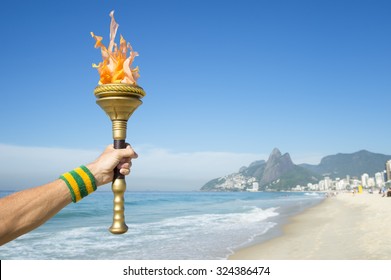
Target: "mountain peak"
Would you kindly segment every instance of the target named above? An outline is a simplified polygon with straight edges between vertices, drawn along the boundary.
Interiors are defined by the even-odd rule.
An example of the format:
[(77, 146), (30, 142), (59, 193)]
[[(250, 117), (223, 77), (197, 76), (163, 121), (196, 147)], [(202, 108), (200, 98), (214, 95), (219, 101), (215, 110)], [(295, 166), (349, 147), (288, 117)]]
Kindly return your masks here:
[(294, 164), (293, 163), (289, 154), (290, 153), (286, 153), (282, 155), (281, 151), (277, 148), (274, 148), (268, 158), (267, 162), (269, 165), (273, 165), (277, 162), (283, 160), (281, 161), (286, 161), (292, 164)]
[(279, 178), (283, 174), (293, 169), (294, 165), (288, 153), (285, 153), (283, 156), (278, 148), (274, 148), (271, 154), (270, 155), (265, 167), (264, 173), (261, 182), (261, 184), (266, 184), (275, 180)]
[(274, 148), (269, 156), (268, 160), (266, 161), (269, 162), (274, 162), (278, 160), (282, 155), (279, 149), (278, 148)]
[(271, 153), (270, 156), (282, 157), (280, 156), (282, 155), (279, 149), (278, 148), (274, 148)]

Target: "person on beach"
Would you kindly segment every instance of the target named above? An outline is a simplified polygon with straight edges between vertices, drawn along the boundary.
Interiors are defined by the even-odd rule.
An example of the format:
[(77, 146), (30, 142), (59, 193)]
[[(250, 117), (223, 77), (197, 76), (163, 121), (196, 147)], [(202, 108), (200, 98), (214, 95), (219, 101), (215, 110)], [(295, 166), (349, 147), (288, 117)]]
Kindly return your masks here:
[(122, 175), (129, 175), (131, 166), (131, 160), (139, 157), (129, 144), (125, 149), (114, 149), (113, 145), (109, 145), (99, 157), (93, 162), (89, 164), (81, 166), (60, 176), (60, 178), (47, 184), (17, 192), (0, 199), (0, 246), (42, 225), (43, 224), (71, 202), (76, 202), (96, 190), (97, 187), (108, 183), (113, 179), (114, 173), (113, 171), (116, 167)]
[(386, 193), (385, 189), (386, 190), (385, 186), (384, 185), (381, 189), (382, 197), (384, 197)]

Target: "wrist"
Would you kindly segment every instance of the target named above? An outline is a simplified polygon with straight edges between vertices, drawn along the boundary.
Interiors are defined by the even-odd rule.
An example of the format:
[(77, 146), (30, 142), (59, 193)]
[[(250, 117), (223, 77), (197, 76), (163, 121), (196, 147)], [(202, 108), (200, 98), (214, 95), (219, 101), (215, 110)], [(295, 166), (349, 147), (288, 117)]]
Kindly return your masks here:
[(103, 184), (102, 181), (103, 179), (101, 177), (102, 172), (99, 170), (98, 165), (93, 162), (94, 163), (87, 164), (86, 167), (88, 168), (95, 179), (95, 182), (97, 187), (102, 185)]
[(94, 176), (86, 166), (82, 165), (69, 172), (62, 174), (60, 177), (66, 184), (71, 194), (73, 202), (77, 202), (86, 196), (90, 194), (95, 191), (97, 187), (96, 184), (96, 180)]

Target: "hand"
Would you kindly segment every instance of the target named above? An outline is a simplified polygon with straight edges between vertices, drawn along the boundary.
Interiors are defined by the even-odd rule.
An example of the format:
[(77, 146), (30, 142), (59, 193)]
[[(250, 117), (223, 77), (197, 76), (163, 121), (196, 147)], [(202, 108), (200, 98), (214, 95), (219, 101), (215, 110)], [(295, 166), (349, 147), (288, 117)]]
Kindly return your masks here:
[(122, 175), (128, 175), (130, 172), (130, 168), (132, 164), (130, 159), (134, 159), (138, 157), (137, 153), (133, 150), (128, 143), (125, 149), (114, 149), (113, 145), (109, 145), (101, 155), (93, 162), (85, 166), (91, 171), (94, 176), (96, 181), (96, 185), (99, 186), (106, 184), (112, 181), (114, 174), (113, 170), (116, 166)]

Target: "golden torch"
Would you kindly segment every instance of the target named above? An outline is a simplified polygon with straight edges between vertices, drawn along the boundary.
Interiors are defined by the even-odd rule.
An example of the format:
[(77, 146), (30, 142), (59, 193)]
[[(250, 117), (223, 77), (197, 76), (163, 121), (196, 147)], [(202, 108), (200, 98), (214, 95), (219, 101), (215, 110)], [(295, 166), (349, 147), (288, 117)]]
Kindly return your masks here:
[[(144, 90), (138, 86), (136, 82), (139, 76), (138, 71), (138, 67), (132, 69), (132, 64), (135, 57), (139, 55), (130, 46), (121, 35), (119, 47), (115, 42), (116, 33), (119, 26), (114, 19), (114, 10), (110, 14), (111, 19), (110, 28), (110, 42), (107, 49), (102, 43), (102, 37), (94, 35), (91, 31), (92, 36), (96, 41), (95, 48), (100, 48), (103, 61), (97, 65), (93, 64), (93, 67), (97, 69), (100, 75), (99, 85), (95, 88), (94, 93), (97, 99), (96, 102), (106, 113), (112, 121), (112, 130), (115, 149), (122, 149), (126, 147), (125, 143), (127, 126), (127, 121), (133, 113), (142, 103), (141, 98), (145, 96)], [(126, 189), (126, 182), (124, 177), (116, 167), (114, 174), (112, 186), (112, 190), (114, 194), (113, 223), (109, 230), (114, 234), (122, 234), (126, 232), (128, 228), (125, 222), (124, 209), (124, 193)]]

